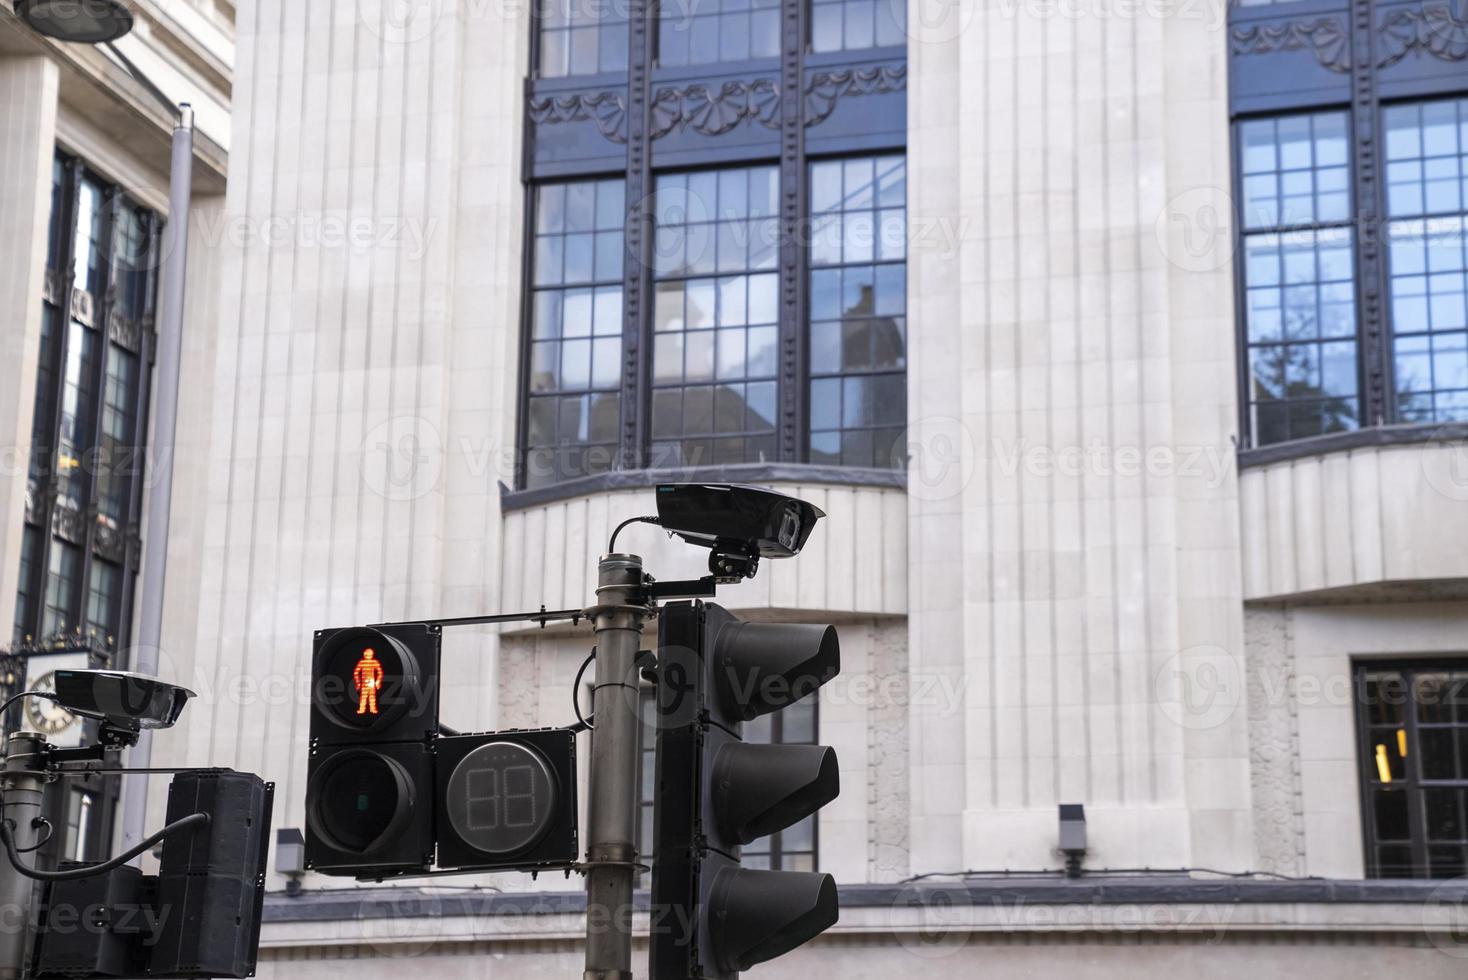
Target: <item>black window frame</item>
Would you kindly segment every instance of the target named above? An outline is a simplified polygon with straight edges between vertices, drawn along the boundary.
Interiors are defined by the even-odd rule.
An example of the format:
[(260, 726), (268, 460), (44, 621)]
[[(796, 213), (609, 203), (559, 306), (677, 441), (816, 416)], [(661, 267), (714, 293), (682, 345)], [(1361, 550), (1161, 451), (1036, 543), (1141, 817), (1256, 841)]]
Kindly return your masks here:
[[(629, 16), (628, 72), (544, 79), (534, 63), (540, 46), (540, 14), (531, 16), (531, 73), (527, 80), (522, 289), (515, 470), (512, 486), (503, 488), (502, 505), (510, 510), (588, 493), (677, 479), (808, 480), (841, 484), (903, 487), (906, 482), (904, 459), (890, 468), (846, 467), (810, 461), (807, 291), (810, 266), (803, 234), (808, 228), (808, 165), (811, 160), (906, 154), (906, 44), (815, 54), (810, 45), (810, 0), (780, 0), (780, 57), (664, 68), (656, 60), (657, 0), (625, 0)], [(757, 462), (656, 468), (652, 446), (652, 229), (650, 208), (638, 204), (650, 197), (657, 174), (772, 165), (778, 171), (780, 240), (777, 261), (779, 296), (776, 452)], [(528, 478), (528, 411), (535, 190), (547, 182), (623, 178), (630, 213), (625, 228), (622, 412), (615, 460), (609, 472), (539, 485)], [(800, 89), (801, 99), (780, 99), (779, 92)]]
[[(1384, 114), (1390, 107), (1468, 96), (1462, 53), (1402, 38), (1401, 27), (1429, 16), (1430, 2), (1379, 7), (1373, 0), (1299, 0), (1293, 3), (1230, 4), (1229, 110), (1231, 129), (1236, 360), (1240, 465), (1264, 465), (1308, 454), (1367, 445), (1427, 441), (1442, 436), (1468, 434), (1468, 420), (1404, 420), (1399, 408), (1393, 360), (1392, 300), (1386, 237), (1388, 224)], [(1239, 125), (1256, 118), (1343, 110), (1348, 116), (1353, 271), (1355, 282), (1359, 416), (1357, 428), (1261, 444), (1250, 422), (1251, 383), (1243, 265), (1243, 208)]]
[[(69, 599), (58, 632), (73, 635), (86, 630), (93, 562), (107, 562), (117, 572), (120, 588), (112, 603), (110, 630), (87, 639), (105, 650), (124, 648), (132, 626), (132, 597), (141, 557), (140, 529), (151, 374), (156, 348), (155, 325), (163, 219), (75, 156), (57, 152), (48, 260), (41, 300), (52, 319), (52, 341), (38, 372), (24, 525), (42, 540), (29, 564), (30, 580), (19, 589), (13, 642), (22, 647), (56, 639), (44, 628), (53, 543), (76, 549), (80, 574), (68, 592)], [(84, 379), (86, 411), (78, 460), (69, 458), (67, 468), (76, 468), (76, 478), (64, 480), (76, 490), (79, 506), (62, 499), (58, 457), (63, 413), (63, 390), (73, 334), (84, 330), (93, 354)], [(100, 280), (90, 292), (78, 283), (74, 242), (82, 182), (98, 187), (102, 204)], [(120, 406), (107, 396), (114, 358), (132, 358), (132, 389), (126, 405), (130, 434), (124, 434), (121, 452), (105, 460), (100, 450), (107, 414)], [(147, 252), (125, 267), (116, 251), (115, 227), (125, 208), (144, 222)], [(140, 288), (123, 284), (128, 275), (139, 277)], [(104, 508), (102, 494), (112, 497)]]
[[(1422, 774), (1421, 721), (1416, 707), (1414, 677), (1425, 674), (1437, 674), (1447, 671), (1464, 673), (1463, 690), (1468, 695), (1468, 655), (1365, 660), (1352, 663), (1352, 676), (1362, 828), (1363, 864), (1366, 878), (1427, 878), (1460, 877), (1468, 863), (1468, 813), (1459, 813), (1464, 836), (1457, 842), (1462, 860), (1450, 875), (1432, 876), (1424, 797), (1430, 790), (1461, 790), (1460, 807), (1468, 804), (1468, 757), (1462, 761), (1463, 777), (1448, 779), (1427, 778)], [(1395, 782), (1405, 797), (1408, 838), (1380, 838), (1375, 799), (1383, 784), (1378, 775), (1378, 763), (1372, 729), (1391, 726), (1372, 725), (1373, 703), (1366, 684), (1372, 675), (1393, 674), (1401, 676), (1403, 697), (1399, 730), (1403, 732), (1408, 750), (1404, 759), (1393, 745), (1388, 747), (1387, 764)], [(1380, 847), (1401, 847), (1405, 845), (1411, 852), (1410, 874), (1385, 874), (1378, 856)], [(1456, 724), (1464, 734), (1459, 753), (1468, 745), (1468, 720)], [(1438, 846), (1449, 846), (1449, 841), (1438, 841)]]

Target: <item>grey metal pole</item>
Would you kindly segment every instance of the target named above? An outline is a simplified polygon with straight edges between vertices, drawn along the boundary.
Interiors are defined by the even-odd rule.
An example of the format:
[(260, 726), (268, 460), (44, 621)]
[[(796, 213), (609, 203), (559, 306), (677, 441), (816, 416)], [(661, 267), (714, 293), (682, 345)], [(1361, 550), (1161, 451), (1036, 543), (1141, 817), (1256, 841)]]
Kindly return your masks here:
[[(41, 814), (45, 777), (39, 762), (47, 741), (35, 732), (17, 732), (7, 738), (3, 771), (0, 771), (0, 787), (4, 800), (4, 818), (11, 822), (14, 841), (18, 850), (27, 850), (39, 844), (40, 831), (32, 822)], [(25, 974), (32, 909), (36, 882), (18, 873), (5, 858), (0, 857), (0, 980), (20, 980)]]
[(638, 713), (639, 689), (636, 664), (647, 607), (636, 604), (643, 577), (641, 557), (611, 553), (600, 558), (596, 605), (589, 611), (596, 634), (596, 678), (593, 696), (594, 726), (591, 735), (588, 826), (586, 954), (584, 980), (630, 980), (632, 949), (631, 925), (633, 884), (636, 872), (635, 830), (639, 724)]
[[(181, 103), (173, 134), (168, 219), (165, 227), (154, 410), (152, 487), (147, 510), (147, 540), (143, 555), (139, 633), (130, 669), (147, 674), (157, 673), (161, 639), (167, 547), (172, 490), (187, 260), (189, 211), (192, 191), (193, 111), (189, 103)], [(146, 817), (148, 775), (136, 774), (125, 777), (123, 786), (121, 849), (128, 849), (143, 840)], [(129, 766), (146, 769), (151, 761), (151, 733), (144, 731), (129, 755)]]

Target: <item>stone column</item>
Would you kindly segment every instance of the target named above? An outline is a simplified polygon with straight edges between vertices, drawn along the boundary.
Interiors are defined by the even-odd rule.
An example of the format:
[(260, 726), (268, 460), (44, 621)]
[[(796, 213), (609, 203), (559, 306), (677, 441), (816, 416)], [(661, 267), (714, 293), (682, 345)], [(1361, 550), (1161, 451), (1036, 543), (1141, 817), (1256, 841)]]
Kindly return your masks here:
[(55, 64), (43, 57), (0, 58), (0, 175), (0, 242), (6, 243), (0, 267), (0, 645), (8, 645), (13, 630), (25, 496), (39, 346), (52, 165), (55, 150), (58, 74)]

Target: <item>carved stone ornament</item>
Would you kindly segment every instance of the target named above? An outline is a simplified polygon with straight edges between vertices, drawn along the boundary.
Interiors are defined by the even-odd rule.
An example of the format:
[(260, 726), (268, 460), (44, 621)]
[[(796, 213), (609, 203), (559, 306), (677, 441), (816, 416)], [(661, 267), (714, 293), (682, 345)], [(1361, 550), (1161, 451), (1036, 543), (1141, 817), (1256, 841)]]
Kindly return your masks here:
[(1393, 10), (1382, 19), (1377, 30), (1378, 67), (1385, 68), (1395, 64), (1411, 53), (1426, 53), (1445, 61), (1460, 62), (1468, 59), (1468, 0), (1449, 0), (1442, 3), (1424, 4), (1419, 7)]
[(1231, 32), (1231, 50), (1234, 55), (1268, 54), (1285, 51), (1311, 50), (1323, 68), (1341, 74), (1348, 74), (1351, 69), (1351, 53), (1349, 32), (1343, 22), (1331, 17), (1320, 17), (1315, 19), (1275, 25), (1264, 24), (1233, 28)]
[(685, 86), (659, 89), (652, 98), (652, 119), (650, 135), (654, 141), (674, 132), (689, 129), (706, 136), (718, 136), (731, 131), (746, 121), (772, 129), (780, 129), (780, 91), (778, 83), (772, 79), (758, 79), (752, 82), (733, 80), (724, 82), (716, 92), (707, 84), (697, 83)]
[(623, 144), (627, 142), (626, 131), (627, 108), (624, 94), (617, 92), (606, 91), (594, 93), (578, 93), (562, 96), (531, 97), (527, 114), (537, 126), (593, 120), (603, 137), (614, 143)]
[(825, 121), (831, 115), (842, 98), (905, 91), (908, 70), (904, 64), (876, 66), (867, 68), (815, 73), (808, 84), (806, 92), (806, 126), (810, 127)]

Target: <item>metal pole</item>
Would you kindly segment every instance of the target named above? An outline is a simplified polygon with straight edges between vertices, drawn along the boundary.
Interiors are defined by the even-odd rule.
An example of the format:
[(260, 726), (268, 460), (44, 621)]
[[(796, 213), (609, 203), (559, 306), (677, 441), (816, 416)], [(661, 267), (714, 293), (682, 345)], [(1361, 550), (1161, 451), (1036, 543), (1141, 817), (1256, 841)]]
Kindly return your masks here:
[[(157, 673), (162, 624), (166, 560), (172, 490), (187, 260), (189, 210), (192, 190), (193, 111), (189, 103), (181, 103), (173, 134), (169, 198), (170, 208), (164, 236), (153, 442), (153, 484), (147, 510), (147, 544), (143, 553), (139, 635), (130, 669), (147, 674)], [(126, 850), (143, 839), (146, 816), (148, 775), (125, 776), (123, 788), (121, 849)], [(151, 759), (151, 733), (144, 731), (129, 756), (129, 766), (147, 769)]]
[[(41, 756), (47, 742), (35, 732), (20, 732), (10, 735), (6, 742), (4, 768), (0, 775), (0, 790), (3, 794), (4, 819), (10, 822), (16, 847), (23, 851), (38, 845), (40, 830), (32, 822), (41, 815), (45, 775), (41, 768)], [(24, 975), (27, 962), (31, 915), (36, 882), (18, 873), (7, 860), (0, 858), (0, 980), (20, 980)]]
[(641, 559), (631, 554), (608, 554), (600, 559), (596, 606), (588, 611), (596, 633), (596, 681), (593, 694), (594, 726), (592, 731), (589, 786), (586, 953), (584, 980), (630, 980), (632, 896), (636, 868), (635, 831), (639, 725), (636, 662), (647, 607), (639, 604), (643, 576)]

